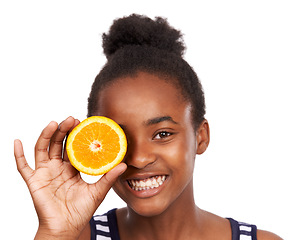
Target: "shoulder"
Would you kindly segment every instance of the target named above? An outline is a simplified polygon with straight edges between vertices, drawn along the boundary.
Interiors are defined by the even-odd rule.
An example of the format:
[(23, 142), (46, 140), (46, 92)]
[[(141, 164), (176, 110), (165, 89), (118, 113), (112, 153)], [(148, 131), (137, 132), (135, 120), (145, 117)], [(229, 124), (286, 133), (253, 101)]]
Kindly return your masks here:
[(267, 231), (261, 230), (257, 230), (257, 239), (260, 240), (282, 240), (284, 239), (275, 234)]

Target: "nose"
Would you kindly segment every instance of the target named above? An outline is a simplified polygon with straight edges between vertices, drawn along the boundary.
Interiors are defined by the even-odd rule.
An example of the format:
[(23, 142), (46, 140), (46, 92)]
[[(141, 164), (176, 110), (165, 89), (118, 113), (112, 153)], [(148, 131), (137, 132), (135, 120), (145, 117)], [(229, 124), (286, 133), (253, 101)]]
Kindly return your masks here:
[(152, 147), (151, 143), (144, 141), (139, 140), (137, 141), (130, 141), (128, 145), (127, 153), (125, 157), (125, 163), (129, 166), (131, 166), (138, 169), (142, 169), (156, 161), (156, 156), (153, 151), (153, 147)]

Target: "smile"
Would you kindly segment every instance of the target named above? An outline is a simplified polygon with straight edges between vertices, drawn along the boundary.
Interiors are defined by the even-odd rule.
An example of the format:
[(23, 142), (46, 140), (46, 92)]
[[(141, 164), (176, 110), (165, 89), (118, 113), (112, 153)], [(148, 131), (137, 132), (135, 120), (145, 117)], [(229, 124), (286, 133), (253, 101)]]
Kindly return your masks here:
[(164, 175), (160, 176), (156, 176), (140, 180), (133, 179), (131, 180), (127, 180), (127, 181), (129, 185), (133, 190), (138, 191), (147, 190), (157, 188), (163, 184), (166, 179), (166, 176)]

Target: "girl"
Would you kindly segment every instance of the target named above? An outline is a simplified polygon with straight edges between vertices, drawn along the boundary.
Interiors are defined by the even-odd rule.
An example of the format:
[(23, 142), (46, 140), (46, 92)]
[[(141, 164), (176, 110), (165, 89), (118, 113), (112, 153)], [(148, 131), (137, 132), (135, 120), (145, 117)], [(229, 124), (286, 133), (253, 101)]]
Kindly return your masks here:
[[(205, 104), (203, 90), (195, 72), (183, 58), (184, 47), (180, 32), (170, 27), (165, 19), (159, 18), (152, 20), (144, 16), (132, 15), (115, 21), (108, 34), (103, 34), (103, 48), (108, 61), (96, 78), (88, 100), (88, 116), (101, 115), (115, 120), (125, 131), (128, 142), (128, 150), (123, 162), (105, 175), (96, 184), (88, 184), (82, 180), (79, 172), (72, 167), (63, 148), (63, 142), (67, 134), (80, 122), (76, 119), (69, 117), (59, 125), (52, 121), (42, 132), (35, 146), (35, 170), (31, 169), (25, 159), (20, 140), (15, 140), (15, 156), (18, 169), (28, 186), (39, 218), (39, 227), (35, 239), (119, 239), (123, 240), (162, 239), (257, 239), (282, 239), (272, 233), (257, 230), (255, 226), (220, 217), (199, 208), (195, 205), (193, 185), (193, 173), (196, 154), (201, 154), (207, 149), (209, 142), (209, 126), (205, 116)], [(92, 216), (111, 187), (127, 204), (126, 208), (112, 210), (102, 216)]]

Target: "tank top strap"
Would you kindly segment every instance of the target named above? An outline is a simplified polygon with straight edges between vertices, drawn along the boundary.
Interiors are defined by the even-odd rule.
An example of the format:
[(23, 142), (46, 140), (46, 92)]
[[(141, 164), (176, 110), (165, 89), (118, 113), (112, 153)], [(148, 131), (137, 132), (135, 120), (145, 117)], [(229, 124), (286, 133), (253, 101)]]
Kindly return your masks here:
[(91, 235), (91, 240), (101, 239), (102, 240), (120, 240), (117, 223), (116, 213), (116, 209), (113, 209), (102, 215), (97, 215), (92, 217), (90, 221)]
[(230, 221), (232, 233), (232, 240), (257, 240), (257, 229), (256, 225), (248, 224), (243, 222), (239, 222), (231, 218), (226, 218)]

